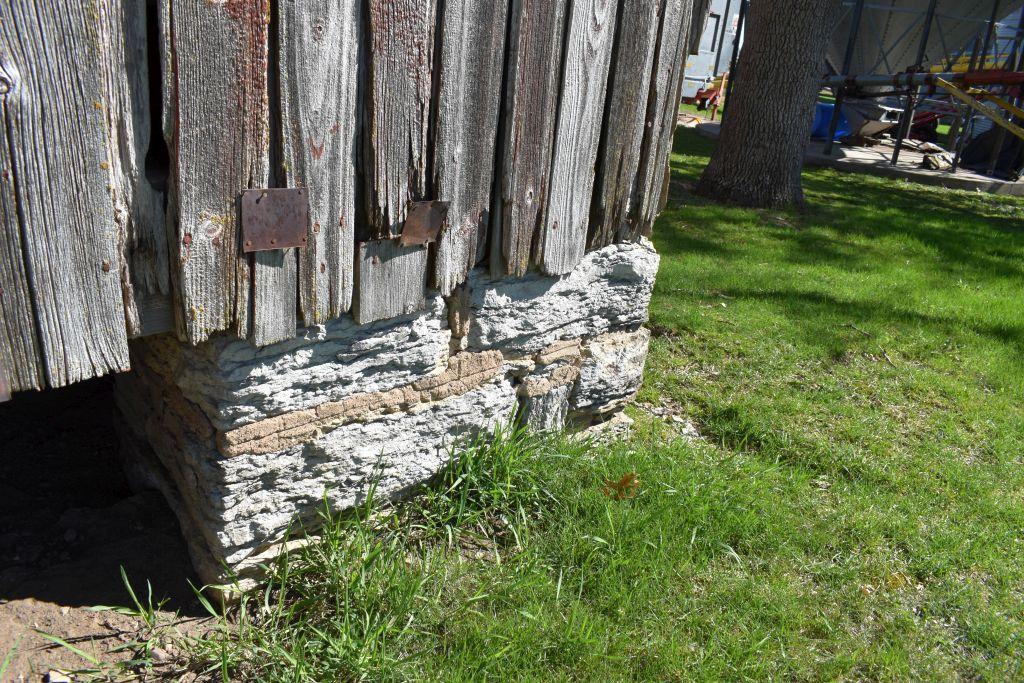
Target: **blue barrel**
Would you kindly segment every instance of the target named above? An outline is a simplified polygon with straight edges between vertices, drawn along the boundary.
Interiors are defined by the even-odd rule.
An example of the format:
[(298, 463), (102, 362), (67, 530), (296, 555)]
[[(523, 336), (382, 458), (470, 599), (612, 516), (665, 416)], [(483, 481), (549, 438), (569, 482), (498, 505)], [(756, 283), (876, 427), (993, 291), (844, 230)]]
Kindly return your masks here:
[[(818, 102), (816, 105), (813, 125), (811, 134), (813, 138), (823, 139), (827, 138), (832, 117), (835, 105), (831, 103)], [(840, 116), (839, 123), (834, 140), (838, 140), (850, 134), (850, 125), (845, 115), (840, 110)]]

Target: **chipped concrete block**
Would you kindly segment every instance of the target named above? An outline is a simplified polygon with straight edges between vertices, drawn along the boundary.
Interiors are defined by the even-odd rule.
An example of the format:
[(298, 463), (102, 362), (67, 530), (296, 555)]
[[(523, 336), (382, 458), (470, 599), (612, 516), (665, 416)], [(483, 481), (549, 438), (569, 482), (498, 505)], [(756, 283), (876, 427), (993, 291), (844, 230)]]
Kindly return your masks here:
[(554, 278), (532, 273), (523, 278), (492, 280), (481, 271), (475, 271), (470, 278), (472, 313), (468, 334), (469, 349), (498, 349), (507, 355), (525, 355), (537, 352), (557, 341), (585, 338), (624, 328), (635, 329), (647, 321), (649, 304), (660, 259), (648, 240), (637, 243), (617, 244), (587, 254), (575, 270), (565, 276)]
[(196, 567), (204, 581), (215, 583), (226, 579), (224, 567), (246, 573), (280, 546), (287, 529), (297, 521), (314, 520), (324, 499), (339, 509), (359, 503), (375, 480), (378, 496), (396, 496), (429, 479), (442, 467), (456, 443), (516, 417), (535, 430), (559, 430), (578, 415), (585, 424), (620, 407), (639, 387), (649, 335), (643, 329), (658, 259), (649, 243), (611, 246), (589, 254), (575, 271), (562, 277), (529, 276), (494, 283), (478, 271), (450, 297), (428, 296), (425, 310), (360, 327), (350, 317), (302, 330), (296, 339), (261, 348), (224, 336), (192, 348), (167, 337), (136, 340), (132, 344), (132, 372), (117, 377), (118, 426), (136, 479), (161, 490), (182, 522)]
[(556, 432), (565, 428), (569, 405), (569, 398), (573, 388), (572, 384), (567, 384), (552, 388), (545, 392), (531, 396), (526, 396), (522, 398), (521, 418), (522, 424), (534, 431), (541, 432)]
[(583, 346), (579, 380), (570, 404), (574, 410), (604, 413), (618, 409), (634, 396), (641, 386), (651, 333), (645, 327), (632, 331), (624, 331), (602, 334), (587, 341)]
[(432, 374), (443, 372), (448, 358), (450, 337), (444, 303), (440, 297), (432, 297), (424, 311), (361, 326), (347, 316), (303, 330), (297, 338), (262, 348), (253, 347), (247, 341), (221, 336), (195, 349), (189, 349), (168, 336), (147, 345), (146, 362), (166, 365), (165, 373), (174, 377), (176, 383), (209, 417), (218, 429), (229, 429), (293, 411), (312, 408), (325, 401), (336, 401), (353, 394), (386, 391)]

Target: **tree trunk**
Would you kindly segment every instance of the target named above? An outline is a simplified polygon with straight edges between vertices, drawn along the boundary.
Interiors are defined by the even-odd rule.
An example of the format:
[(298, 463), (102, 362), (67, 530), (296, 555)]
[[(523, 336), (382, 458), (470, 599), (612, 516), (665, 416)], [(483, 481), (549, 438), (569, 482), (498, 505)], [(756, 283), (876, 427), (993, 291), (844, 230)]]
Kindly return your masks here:
[(813, 122), (813, 110), (825, 68), (824, 53), (829, 38), (841, 11), (841, 0), (757, 0), (750, 4), (742, 52), (738, 61), (736, 78), (716, 149), (698, 184), (697, 192), (712, 198), (748, 206), (777, 207), (803, 203), (800, 177), (805, 148)]

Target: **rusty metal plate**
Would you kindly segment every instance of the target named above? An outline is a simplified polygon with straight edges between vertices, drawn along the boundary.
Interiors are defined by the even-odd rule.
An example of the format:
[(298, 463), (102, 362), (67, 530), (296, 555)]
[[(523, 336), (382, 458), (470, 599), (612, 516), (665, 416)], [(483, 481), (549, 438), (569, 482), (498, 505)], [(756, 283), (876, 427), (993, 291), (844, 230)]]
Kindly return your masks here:
[(436, 241), (447, 216), (450, 202), (433, 200), (435, 201), (410, 202), (408, 213), (399, 242), (402, 247), (427, 244)]
[(253, 189), (243, 191), (241, 203), (242, 227), (242, 247), (244, 252), (252, 252), (305, 246), (307, 242), (309, 206), (308, 194), (304, 188), (275, 188), (273, 189)]

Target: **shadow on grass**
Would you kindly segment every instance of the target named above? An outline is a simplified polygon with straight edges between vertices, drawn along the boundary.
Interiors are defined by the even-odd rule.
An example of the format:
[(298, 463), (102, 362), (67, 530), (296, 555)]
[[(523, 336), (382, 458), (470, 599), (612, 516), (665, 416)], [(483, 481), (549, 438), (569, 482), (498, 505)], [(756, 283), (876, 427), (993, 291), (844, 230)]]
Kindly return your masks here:
[(660, 231), (660, 245), (670, 253), (690, 251), (717, 255), (744, 254), (744, 249), (730, 247), (717, 241), (723, 234), (734, 239), (736, 226), (748, 226), (783, 242), (788, 242), (786, 260), (798, 264), (826, 263), (849, 270), (869, 270), (897, 256), (892, 249), (893, 244), (910, 244), (937, 254), (939, 271), (962, 276), (1024, 278), (1024, 201), (981, 194), (959, 192), (861, 175), (813, 168), (803, 173), (807, 205), (803, 211), (762, 211), (717, 204), (690, 192), (715, 145), (690, 129), (680, 128), (676, 132), (669, 205), (655, 229)]
[(936, 315), (900, 308), (875, 301), (865, 302), (842, 300), (827, 294), (789, 289), (777, 289), (771, 290), (757, 289), (723, 288), (720, 293), (733, 299), (771, 302), (775, 306), (784, 310), (790, 317), (801, 320), (801, 328), (809, 344), (818, 345), (835, 335), (836, 320), (843, 320), (852, 323), (878, 323), (894, 325), (927, 326), (945, 336), (957, 336), (965, 328), (979, 335), (1007, 345), (1013, 349), (1019, 358), (1024, 358), (1024, 327), (983, 322)]

